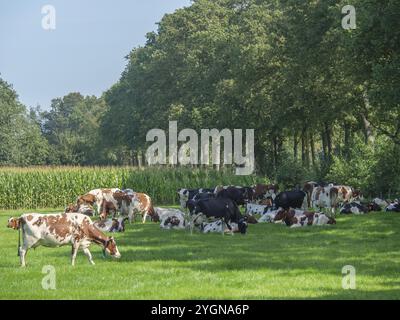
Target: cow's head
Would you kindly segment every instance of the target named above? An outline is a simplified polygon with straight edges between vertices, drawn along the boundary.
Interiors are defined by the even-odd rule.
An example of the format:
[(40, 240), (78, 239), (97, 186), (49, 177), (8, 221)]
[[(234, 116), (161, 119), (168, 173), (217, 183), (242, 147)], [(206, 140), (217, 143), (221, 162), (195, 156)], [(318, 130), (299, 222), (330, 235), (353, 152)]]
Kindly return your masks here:
[(7, 228), (13, 229), (15, 230), (19, 230), (21, 225), (21, 220), (18, 218), (10, 218), (8, 221)]
[(119, 251), (115, 241), (113, 237), (111, 237), (105, 242), (104, 246), (103, 251), (110, 255), (112, 257), (117, 259), (121, 258), (121, 255)]

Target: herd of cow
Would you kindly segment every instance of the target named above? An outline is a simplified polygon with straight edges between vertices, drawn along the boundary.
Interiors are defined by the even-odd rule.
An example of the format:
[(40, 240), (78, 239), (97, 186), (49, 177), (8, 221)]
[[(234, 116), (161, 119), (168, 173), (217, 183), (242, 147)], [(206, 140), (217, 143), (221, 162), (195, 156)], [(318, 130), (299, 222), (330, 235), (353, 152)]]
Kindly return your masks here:
[[(248, 224), (263, 223), (283, 223), (290, 227), (316, 226), (337, 224), (333, 214), (340, 208), (340, 214), (362, 214), (371, 211), (389, 211), (400, 212), (400, 201), (388, 201), (377, 199), (365, 204), (361, 193), (350, 187), (311, 182), (307, 182), (301, 190), (279, 192), (278, 186), (261, 184), (251, 187), (221, 186), (210, 189), (179, 189), (178, 193), (181, 209), (158, 208), (153, 206), (150, 196), (130, 190), (108, 189), (97, 189), (78, 197), (76, 203), (67, 207), (64, 213), (46, 215), (34, 213), (23, 215), (19, 218), (9, 218), (8, 227), (19, 231), (18, 255), (22, 266), (26, 265), (25, 259), (28, 250), (39, 246), (52, 247), (72, 245), (72, 265), (74, 265), (78, 250), (82, 249), (91, 264), (95, 264), (88, 247), (93, 243), (103, 247), (103, 255), (107, 253), (114, 258), (121, 258), (120, 253), (113, 237), (106, 236), (106, 232), (125, 232), (125, 222), (135, 222), (137, 215), (141, 215), (144, 224), (149, 217), (154, 222), (159, 222), (162, 229), (189, 229), (192, 233), (195, 228), (203, 233), (218, 232), (224, 234), (237, 232), (243, 234), (247, 233)], [(93, 222), (90, 216), (99, 215), (100, 220)], [(307, 211), (310, 207), (318, 211), (324, 210), (326, 213)], [(240, 207), (245, 207), (245, 215), (241, 214)]]

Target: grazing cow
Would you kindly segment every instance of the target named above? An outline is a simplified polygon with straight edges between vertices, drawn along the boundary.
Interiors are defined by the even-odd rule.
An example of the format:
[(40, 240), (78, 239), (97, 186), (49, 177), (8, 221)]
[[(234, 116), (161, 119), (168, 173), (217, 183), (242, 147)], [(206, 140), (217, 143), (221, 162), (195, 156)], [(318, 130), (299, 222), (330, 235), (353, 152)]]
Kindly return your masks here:
[(354, 214), (359, 215), (368, 213), (368, 208), (360, 203), (356, 202), (350, 202), (352, 203), (348, 203), (344, 204), (340, 210), (340, 214)]
[(386, 209), (385, 208), (385, 212), (400, 212), (400, 204), (398, 200), (393, 201), (395, 202), (390, 203)]
[(255, 204), (249, 203), (246, 204), (246, 209), (245, 213), (248, 215), (255, 215), (259, 214), (262, 215), (265, 211), (268, 208), (266, 207), (268, 206)]
[(278, 208), (288, 209), (291, 208), (303, 208), (307, 205), (305, 205), (305, 200), (306, 196), (305, 192), (299, 190), (297, 191), (293, 191), (283, 192), (278, 195), (275, 199), (275, 207)]
[[(212, 218), (221, 219), (228, 226), (229, 230), (232, 230), (230, 223), (236, 223), (239, 225), (239, 229), (241, 228), (242, 218), (239, 208), (235, 202), (228, 198), (218, 198), (212, 199), (202, 200), (195, 202), (190, 212), (191, 216), (197, 216), (201, 213), (208, 218)], [(191, 227), (194, 225), (194, 219), (192, 219)]]
[(312, 207), (315, 209), (320, 210), (325, 208), (330, 209), (334, 214), (338, 205), (338, 190), (337, 188), (332, 186), (327, 186), (329, 187), (320, 187), (314, 188), (312, 196)]
[(225, 227), (222, 220), (215, 221), (211, 223), (203, 223), (201, 227), (202, 234), (203, 233), (226, 233), (230, 232), (237, 233), (246, 234), (247, 232), (247, 223), (244, 218), (243, 220), (240, 224), (240, 228), (238, 223), (231, 223), (231, 230), (226, 228)]
[(268, 197), (272, 197), (274, 200), (279, 190), (279, 186), (274, 184), (267, 185), (265, 184), (259, 184), (254, 187), (254, 191), (253, 198), (256, 200), (260, 200), (264, 199)]
[(91, 217), (94, 216), (95, 212), (94, 208), (90, 205), (89, 204), (85, 204), (77, 205), (71, 204), (65, 209), (65, 213), (80, 213)]
[(93, 225), (98, 229), (103, 232), (107, 232), (111, 233), (115, 232), (119, 233), (120, 232), (125, 232), (125, 222), (129, 219), (125, 217), (119, 217), (118, 219), (114, 218), (112, 219), (96, 221)]
[(85, 215), (78, 213), (69, 213), (46, 215), (33, 213), (24, 215), (17, 219), (10, 219), (8, 225), (12, 228), (17, 229), (22, 231), (23, 244), (19, 248), (19, 254), (22, 268), (26, 266), (26, 254), (29, 249), (41, 246), (50, 247), (59, 247), (67, 245), (72, 245), (72, 264), (74, 267), (78, 250), (82, 249), (91, 264), (94, 264), (89, 248), (92, 243), (102, 246), (104, 254), (106, 252), (116, 259), (121, 257), (114, 239), (107, 236), (95, 227), (91, 219)]

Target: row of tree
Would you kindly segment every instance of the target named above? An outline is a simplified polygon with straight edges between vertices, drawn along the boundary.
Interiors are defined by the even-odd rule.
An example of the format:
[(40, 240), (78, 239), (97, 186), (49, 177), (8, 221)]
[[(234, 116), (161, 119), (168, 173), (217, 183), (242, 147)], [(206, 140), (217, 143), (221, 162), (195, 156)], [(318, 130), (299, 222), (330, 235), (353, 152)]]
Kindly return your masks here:
[[(128, 62), (120, 80), (101, 97), (84, 97), (77, 92), (53, 101), (49, 111), (26, 114), (9, 85), (1, 81), (0, 102), (2, 109), (12, 110), (9, 116), (0, 115), (1, 124), (9, 125), (7, 130), (0, 129), (0, 163), (5, 164), (141, 164), (146, 148), (146, 133), (153, 128), (168, 129), (169, 120), (177, 120), (181, 128), (256, 129), (256, 170), (288, 185), (308, 178), (341, 180), (374, 192), (380, 191), (400, 190), (400, 156), (400, 2), (393, 0), (353, 0), (351, 4), (355, 7), (356, 29), (346, 30), (342, 27), (343, 9), (348, 1), (244, 0), (195, 0), (191, 6), (165, 16), (159, 24), (158, 31), (147, 34), (146, 44), (133, 50), (127, 58)], [(23, 125), (14, 126), (11, 121), (21, 121)]]

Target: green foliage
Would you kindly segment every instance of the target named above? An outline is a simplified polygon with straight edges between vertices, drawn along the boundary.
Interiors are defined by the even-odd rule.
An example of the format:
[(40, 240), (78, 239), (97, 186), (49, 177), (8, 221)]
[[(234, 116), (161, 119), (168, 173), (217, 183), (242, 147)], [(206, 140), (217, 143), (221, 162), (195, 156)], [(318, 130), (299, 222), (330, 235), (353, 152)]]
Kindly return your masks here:
[(39, 125), (28, 115), (25, 107), (18, 101), (18, 97), (16, 93), (10, 85), (0, 78), (0, 165), (18, 165), (22, 166), (31, 165), (37, 165), (45, 163), (48, 155), (48, 146), (47, 141), (42, 136)]
[(380, 138), (374, 144), (366, 145), (362, 139), (358, 137), (353, 144), (348, 159), (335, 156), (333, 164), (327, 177), (330, 180), (335, 181), (352, 186), (361, 190), (367, 195), (372, 196), (384, 196), (382, 197), (397, 195), (400, 191), (400, 179), (398, 173), (400, 169), (400, 148), (384, 138)]
[(257, 177), (253, 176), (241, 177), (228, 170), (221, 171), (185, 168), (176, 169), (160, 168), (150, 168), (142, 169), (130, 167), (56, 167), (31, 168), (0, 168), (0, 209), (7, 209), (28, 208), (33, 209), (51, 207), (63, 207), (76, 201), (77, 196), (84, 194), (93, 189), (102, 188), (110, 188), (131, 189), (149, 194), (156, 205), (176, 203), (177, 199), (177, 190), (181, 188), (213, 188), (219, 185), (252, 185), (258, 182)]

